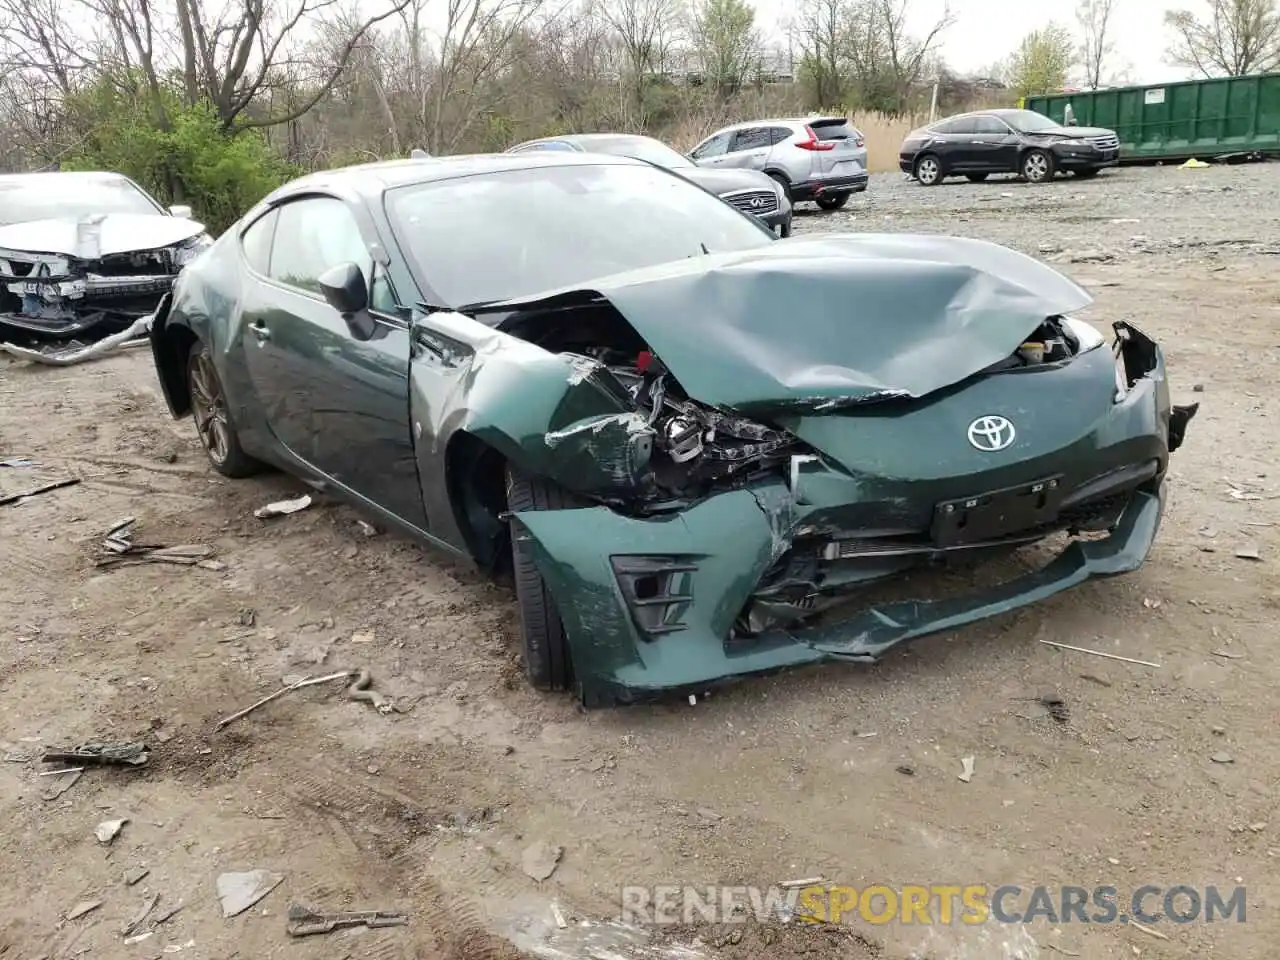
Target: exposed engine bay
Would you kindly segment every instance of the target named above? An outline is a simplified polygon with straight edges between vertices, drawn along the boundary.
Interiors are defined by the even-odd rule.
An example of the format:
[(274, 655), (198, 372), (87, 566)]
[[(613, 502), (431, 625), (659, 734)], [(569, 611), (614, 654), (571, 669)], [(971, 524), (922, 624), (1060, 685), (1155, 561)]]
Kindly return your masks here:
[[(760, 476), (787, 470), (794, 455), (815, 453), (807, 445), (778, 426), (714, 408), (690, 398), (674, 375), (621, 316), (606, 302), (597, 301), (515, 314), (499, 325), (508, 333), (567, 356), (579, 357), (582, 377), (605, 371), (635, 409), (633, 417), (588, 424), (593, 456), (606, 457), (610, 432), (618, 434), (616, 446), (625, 447), (623, 471), (635, 481), (624, 503), (632, 508), (672, 500), (686, 501), (747, 484)], [(1062, 362), (1103, 343), (1101, 335), (1086, 323), (1063, 318), (1049, 318), (1010, 356), (975, 377)], [(925, 402), (887, 393), (874, 404)], [(548, 435), (549, 442), (561, 443), (566, 437)], [(602, 496), (603, 501), (621, 504), (616, 496)], [(830, 403), (817, 405), (819, 410), (832, 410)]]

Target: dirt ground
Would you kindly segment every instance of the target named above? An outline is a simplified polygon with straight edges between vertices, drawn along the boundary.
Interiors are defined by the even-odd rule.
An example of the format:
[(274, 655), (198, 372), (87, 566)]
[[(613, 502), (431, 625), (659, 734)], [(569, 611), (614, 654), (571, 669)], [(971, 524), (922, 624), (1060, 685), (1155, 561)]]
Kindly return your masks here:
[[(68, 370), (0, 362), (0, 458), (31, 457), (36, 467), (0, 467), (0, 496), (70, 475), (80, 484), (0, 508), (0, 788), (0, 957), (367, 958), (613, 958), (1052, 960), (1059, 958), (1275, 957), (1279, 895), (1280, 664), (1272, 655), (1280, 606), (1277, 364), (1280, 350), (1280, 164), (1194, 170), (1126, 168), (1092, 182), (948, 184), (931, 190), (881, 176), (840, 214), (799, 216), (798, 229), (951, 232), (998, 240), (1047, 259), (1097, 291), (1088, 320), (1129, 319), (1165, 346), (1175, 401), (1203, 404), (1173, 462), (1170, 510), (1148, 565), (1130, 576), (1086, 585), (1039, 606), (919, 643), (874, 668), (826, 666), (740, 684), (698, 701), (591, 713), (523, 686), (511, 595), (387, 532), (367, 537), (354, 510), (322, 499), (309, 510), (270, 521), (255, 519), (254, 508), (305, 489), (284, 475), (227, 483), (208, 469), (189, 422), (169, 421), (145, 350)], [(1139, 885), (1248, 887), (1247, 922), (1134, 925), (922, 926), (861, 924), (828, 932), (793, 924), (645, 932), (613, 925), (622, 884), (756, 884), (816, 876), (856, 886), (946, 883), (1115, 885), (1124, 897)], [(89, 769), (67, 789), (39, 773), (41, 750), (88, 741), (146, 739), (153, 756), (141, 769)], [(292, 692), (218, 732), (216, 721), (280, 687), (282, 677), (365, 666), (402, 711), (385, 715), (330, 684)], [(95, 568), (104, 531), (134, 515), (140, 543), (212, 545), (213, 563)], [(408, 926), (293, 940), (284, 932), (290, 902), (328, 909), (397, 909), (410, 915)], [(263, 869), (284, 882), (247, 913), (223, 920), (214, 884), (219, 873)], [(539, 842), (564, 848), (555, 872), (539, 884), (521, 867), (525, 849)], [(127, 944), (120, 930), (157, 893), (150, 937)], [(1022, 698), (1047, 695), (1066, 702), (1067, 722), (1036, 714)], [(1042, 638), (1158, 663), (1133, 665), (1046, 646)], [(110, 846), (94, 839), (96, 824), (129, 819)], [(83, 900), (102, 904), (78, 919), (64, 919)], [(971, 782), (959, 780), (962, 757), (976, 761)]]

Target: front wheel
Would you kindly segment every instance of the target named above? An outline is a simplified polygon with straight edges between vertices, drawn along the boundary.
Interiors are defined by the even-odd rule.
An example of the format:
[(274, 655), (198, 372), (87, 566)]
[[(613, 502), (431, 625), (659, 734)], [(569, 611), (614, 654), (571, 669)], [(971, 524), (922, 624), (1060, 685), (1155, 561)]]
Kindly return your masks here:
[(841, 194), (826, 195), (815, 198), (815, 202), (819, 208), (825, 211), (832, 211), (841, 209), (846, 205), (850, 197), (850, 193), (839, 193)]
[[(532, 686), (544, 691), (564, 691), (570, 689), (573, 679), (569, 648), (562, 621), (554, 600), (534, 562), (528, 542), (517, 537), (513, 529), (512, 542), (513, 570), (521, 623), (523, 657), (526, 675)], [(548, 480), (526, 477), (508, 468), (506, 477), (507, 505), (511, 512), (566, 509), (575, 505), (567, 491)]]
[(927, 155), (918, 159), (915, 165), (915, 177), (923, 186), (933, 186), (942, 181), (942, 171), (941, 164), (937, 157), (932, 155)]
[(244, 452), (230, 416), (228, 401), (213, 361), (212, 354), (207, 344), (197, 341), (191, 347), (188, 355), (187, 378), (192, 414), (201, 443), (211, 464), (218, 473), (230, 478), (244, 478), (260, 471), (262, 464)]
[(1024, 156), (1020, 167), (1020, 171), (1024, 179), (1032, 183), (1040, 183), (1049, 180), (1053, 177), (1054, 169), (1052, 157), (1046, 151), (1034, 149), (1027, 152)]
[(791, 193), (790, 183), (786, 177), (777, 173), (769, 172), (768, 176), (776, 182), (779, 186), (789, 202), (794, 202)]

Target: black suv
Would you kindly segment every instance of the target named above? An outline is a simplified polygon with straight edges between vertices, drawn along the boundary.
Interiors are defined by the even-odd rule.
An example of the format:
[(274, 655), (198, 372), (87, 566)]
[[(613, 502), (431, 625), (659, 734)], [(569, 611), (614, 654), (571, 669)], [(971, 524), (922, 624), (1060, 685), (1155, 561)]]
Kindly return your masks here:
[(1096, 175), (1101, 169), (1119, 164), (1119, 139), (1114, 130), (1061, 125), (1043, 115), (1030, 110), (998, 109), (957, 115), (911, 132), (900, 146), (900, 168), (926, 186), (934, 186), (948, 176), (962, 175), (977, 183), (993, 173), (1014, 173), (1031, 182), (1050, 181), (1056, 172), (1069, 171), (1082, 178)]

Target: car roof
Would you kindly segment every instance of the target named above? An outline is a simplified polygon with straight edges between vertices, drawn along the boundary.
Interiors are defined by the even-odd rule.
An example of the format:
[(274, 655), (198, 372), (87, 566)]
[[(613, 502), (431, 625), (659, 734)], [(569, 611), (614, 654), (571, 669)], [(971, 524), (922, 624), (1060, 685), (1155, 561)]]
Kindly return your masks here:
[(595, 165), (649, 166), (628, 157), (594, 154), (556, 153), (490, 153), (383, 161), (351, 166), (309, 174), (280, 187), (265, 198), (264, 202), (273, 203), (290, 196), (311, 192), (334, 190), (358, 193), (364, 195), (378, 195), (392, 188), (414, 184), (434, 182), (485, 173), (507, 172), (513, 170)]
[(20, 182), (31, 185), (38, 185), (58, 181), (64, 183), (71, 179), (89, 183), (132, 182), (123, 174), (105, 171), (42, 171), (38, 172), (0, 174), (0, 183), (11, 183)]

